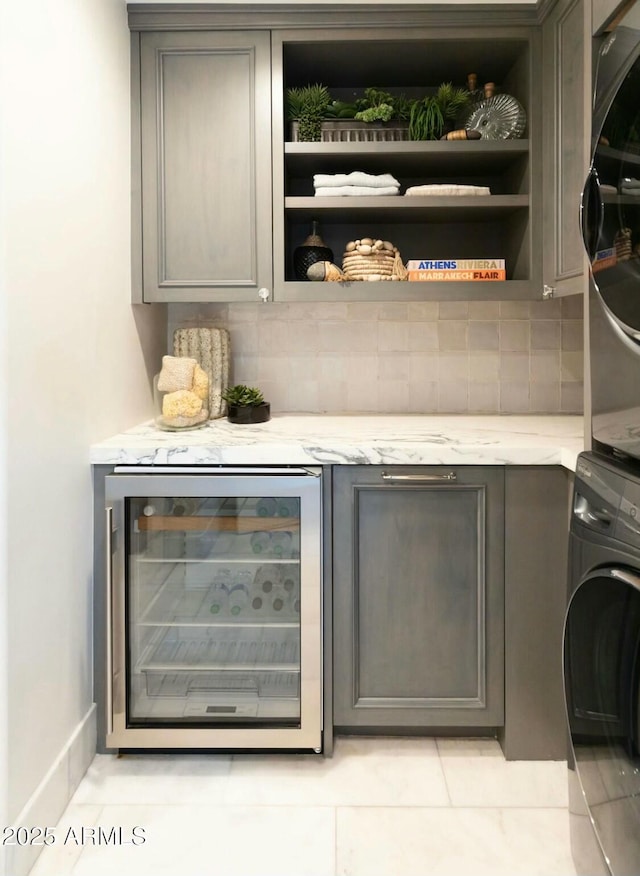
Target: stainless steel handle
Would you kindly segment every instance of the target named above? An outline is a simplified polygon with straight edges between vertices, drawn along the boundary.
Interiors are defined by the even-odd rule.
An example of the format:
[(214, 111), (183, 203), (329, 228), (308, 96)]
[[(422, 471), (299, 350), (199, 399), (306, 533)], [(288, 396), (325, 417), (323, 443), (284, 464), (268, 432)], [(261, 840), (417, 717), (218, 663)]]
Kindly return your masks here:
[(612, 569), (610, 573), (612, 577), (618, 579), (640, 591), (640, 577), (626, 570), (616, 569)]
[(449, 482), (454, 482), (458, 479), (455, 472), (451, 472), (444, 474), (392, 474), (383, 470), (381, 475), (382, 479), (389, 482), (414, 482), (418, 483)]
[(106, 557), (105, 569), (106, 573), (106, 610), (105, 614), (106, 622), (105, 638), (106, 648), (106, 710), (107, 734), (113, 734), (113, 637), (112, 618), (113, 596), (112, 530), (113, 522), (113, 507), (106, 507), (106, 514), (105, 545)]
[(123, 474), (130, 474), (141, 476), (149, 474), (157, 475), (192, 475), (212, 477), (223, 477), (240, 475), (244, 477), (264, 476), (290, 476), (294, 477), (310, 475), (318, 478), (321, 474), (321, 470), (299, 466), (295, 467), (261, 467), (222, 465), (216, 467), (210, 466), (126, 466), (116, 466), (112, 477)]

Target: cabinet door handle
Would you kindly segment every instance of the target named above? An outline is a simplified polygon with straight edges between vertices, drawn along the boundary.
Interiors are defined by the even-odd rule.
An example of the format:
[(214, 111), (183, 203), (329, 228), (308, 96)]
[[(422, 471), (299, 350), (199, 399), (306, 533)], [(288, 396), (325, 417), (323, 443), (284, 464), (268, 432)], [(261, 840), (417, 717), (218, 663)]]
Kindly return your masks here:
[(451, 472), (443, 474), (392, 474), (383, 470), (381, 475), (382, 479), (389, 482), (415, 482), (419, 483), (436, 482), (455, 482), (457, 478), (456, 472)]
[(113, 507), (106, 507), (105, 547), (106, 557), (106, 607), (105, 616), (106, 624), (105, 637), (106, 659), (106, 710), (107, 732), (110, 736), (113, 731), (113, 641), (112, 618), (113, 596), (113, 576), (112, 541)]
[(604, 220), (604, 209), (597, 170), (593, 166), (587, 177), (581, 199), (580, 214), (583, 241), (590, 261), (594, 261), (602, 233)]

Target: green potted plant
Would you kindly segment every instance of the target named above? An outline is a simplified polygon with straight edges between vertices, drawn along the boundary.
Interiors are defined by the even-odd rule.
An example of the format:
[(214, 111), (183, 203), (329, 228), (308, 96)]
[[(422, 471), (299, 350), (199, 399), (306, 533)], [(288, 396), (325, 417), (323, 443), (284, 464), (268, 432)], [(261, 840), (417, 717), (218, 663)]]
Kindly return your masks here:
[(466, 89), (454, 87), (450, 82), (441, 84), (435, 94), (426, 96), (411, 105), (410, 116), (409, 136), (411, 140), (435, 140), (440, 138), (448, 125), (452, 125), (458, 117), (469, 104), (470, 96)]
[(396, 117), (393, 95), (375, 88), (367, 88), (364, 92), (364, 97), (356, 102), (358, 109), (355, 115), (356, 120), (367, 122), (387, 122)]
[(253, 424), (265, 422), (270, 419), (270, 404), (264, 400), (262, 392), (257, 388), (241, 384), (236, 384), (223, 392), (222, 397), (227, 403), (227, 418), (230, 422), (238, 424)]
[(321, 122), (326, 116), (331, 103), (331, 97), (327, 87), (319, 83), (300, 87), (290, 87), (286, 93), (286, 104), (287, 118), (291, 121), (297, 123), (298, 129), (297, 140), (305, 142), (317, 142), (321, 140)]

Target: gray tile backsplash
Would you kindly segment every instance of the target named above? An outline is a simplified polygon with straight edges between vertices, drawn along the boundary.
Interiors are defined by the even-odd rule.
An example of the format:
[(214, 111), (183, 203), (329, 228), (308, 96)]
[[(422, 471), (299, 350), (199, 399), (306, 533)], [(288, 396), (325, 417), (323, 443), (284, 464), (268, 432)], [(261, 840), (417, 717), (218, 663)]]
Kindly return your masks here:
[(233, 382), (259, 385), (275, 411), (378, 413), (581, 413), (583, 400), (583, 335), (582, 302), (579, 295), (550, 301), (365, 303), (357, 302), (202, 305), (169, 305), (169, 339), (180, 325), (213, 324), (228, 328), (231, 336)]

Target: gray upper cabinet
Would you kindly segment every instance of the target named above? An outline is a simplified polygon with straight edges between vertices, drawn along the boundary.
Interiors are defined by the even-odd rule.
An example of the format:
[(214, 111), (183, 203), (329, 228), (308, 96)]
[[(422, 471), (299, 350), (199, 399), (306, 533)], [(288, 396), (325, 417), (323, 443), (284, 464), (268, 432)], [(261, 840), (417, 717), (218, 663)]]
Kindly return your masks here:
[(498, 468), (390, 467), (349, 465), (336, 467), (334, 474), (334, 725), (343, 730), (448, 727), (497, 727), (503, 723), (504, 601), (503, 541), (504, 523), (504, 473)]
[[(584, 99), (584, 0), (558, 0), (550, 6), (541, 26), (534, 9), (492, 11), (490, 21), (481, 9), (440, 10), (381, 4), (375, 14), (353, 7), (332, 11), (330, 28), (320, 6), (305, 10), (276, 6), (191, 9), (151, 4), (128, 6), (133, 49), (134, 301), (189, 302), (259, 300), (260, 289), (279, 301), (540, 299), (545, 284), (560, 294), (582, 290), (583, 260), (576, 214), (584, 171), (588, 108)], [(285, 115), (285, 95), (289, 88), (322, 81), (337, 99), (353, 100), (369, 86), (416, 98), (432, 92), (444, 81), (463, 86), (470, 71), (516, 98), (527, 112), (527, 126), (520, 139), (467, 141), (293, 142)], [(506, 280), (499, 282), (309, 282), (295, 277), (292, 254), (310, 233), (313, 220), (320, 220), (322, 235), (339, 265), (347, 242), (367, 236), (393, 241), (405, 262), (414, 259), (506, 259)], [(487, 185), (492, 193), (479, 196), (315, 197), (312, 176), (355, 171), (393, 174), (402, 188), (431, 182)]]
[(152, 33), (139, 35), (142, 262), (142, 300), (146, 302), (257, 300), (261, 287), (271, 288), (272, 267), (271, 200), (271, 146), (270, 35), (264, 32), (218, 32)]
[(543, 24), (543, 62), (540, 70), (543, 99), (543, 189), (544, 197), (542, 230), (543, 280), (546, 292), (554, 297), (584, 292), (586, 282), (584, 246), (581, 239), (579, 214), (581, 195), (587, 172), (590, 117), (585, 85), (585, 33), (584, 0), (558, 0)]

